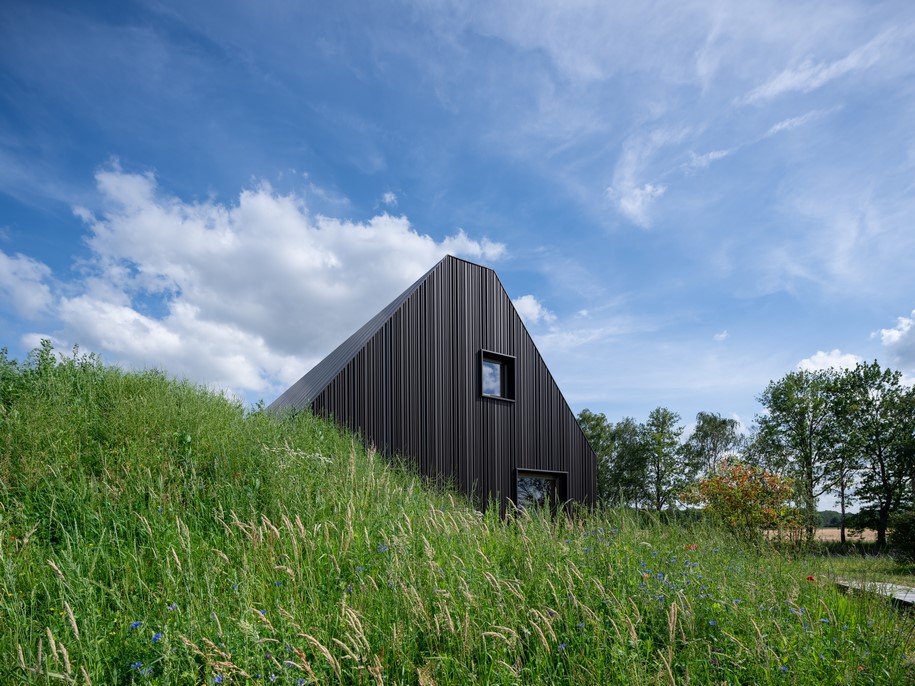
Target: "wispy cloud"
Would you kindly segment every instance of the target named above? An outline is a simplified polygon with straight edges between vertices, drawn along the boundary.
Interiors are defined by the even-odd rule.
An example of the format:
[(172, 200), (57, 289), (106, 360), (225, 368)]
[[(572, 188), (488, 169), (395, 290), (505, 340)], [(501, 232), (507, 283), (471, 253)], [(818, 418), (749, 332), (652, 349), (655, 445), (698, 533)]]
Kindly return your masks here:
[(802, 126), (822, 118), (834, 110), (815, 110), (796, 117), (788, 118), (778, 122), (769, 128), (763, 136), (764, 138), (775, 135), (781, 132), (791, 130)]
[(732, 154), (733, 150), (724, 149), (719, 150), (715, 150), (699, 155), (694, 152), (690, 152), (690, 159), (685, 165), (691, 169), (703, 169), (708, 167), (714, 162), (725, 158)]
[(665, 185), (659, 182), (647, 181), (643, 178), (655, 155), (661, 148), (681, 142), (688, 132), (685, 128), (659, 128), (646, 135), (639, 134), (629, 138), (624, 144), (622, 153), (615, 168), (612, 185), (606, 189), (607, 196), (614, 201), (619, 211), (636, 225), (646, 228), (650, 227), (650, 209), (655, 200), (663, 196), (667, 189)]
[(868, 69), (881, 60), (886, 46), (894, 35), (894, 31), (885, 31), (839, 60), (815, 63), (808, 59), (793, 67), (789, 67), (754, 89), (738, 100), (738, 104), (750, 104), (767, 101), (787, 93), (796, 92), (808, 93), (822, 87), (828, 83), (847, 74)]

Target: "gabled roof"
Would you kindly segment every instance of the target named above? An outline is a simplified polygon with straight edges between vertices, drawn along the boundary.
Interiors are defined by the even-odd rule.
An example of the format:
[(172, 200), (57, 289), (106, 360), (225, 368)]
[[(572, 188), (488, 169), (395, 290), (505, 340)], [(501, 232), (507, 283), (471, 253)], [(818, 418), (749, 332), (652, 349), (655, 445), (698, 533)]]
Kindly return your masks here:
[(309, 404), (341, 371), (379, 330), (383, 325), (432, 273), (448, 260), (457, 258), (447, 255), (390, 303), (386, 306), (268, 406), (269, 411), (279, 411), (286, 407), (302, 408)]

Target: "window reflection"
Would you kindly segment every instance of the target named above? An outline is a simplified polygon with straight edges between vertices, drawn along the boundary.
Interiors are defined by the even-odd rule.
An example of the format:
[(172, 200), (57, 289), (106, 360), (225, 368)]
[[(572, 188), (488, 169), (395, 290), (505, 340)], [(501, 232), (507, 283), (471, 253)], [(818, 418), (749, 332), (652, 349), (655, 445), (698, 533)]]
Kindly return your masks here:
[(521, 509), (531, 509), (552, 506), (555, 501), (556, 494), (555, 487), (556, 481), (555, 477), (538, 475), (519, 474), (517, 478), (517, 492), (516, 505)]
[(503, 396), (503, 366), (501, 363), (484, 359), (482, 363), (482, 391), (484, 395)]

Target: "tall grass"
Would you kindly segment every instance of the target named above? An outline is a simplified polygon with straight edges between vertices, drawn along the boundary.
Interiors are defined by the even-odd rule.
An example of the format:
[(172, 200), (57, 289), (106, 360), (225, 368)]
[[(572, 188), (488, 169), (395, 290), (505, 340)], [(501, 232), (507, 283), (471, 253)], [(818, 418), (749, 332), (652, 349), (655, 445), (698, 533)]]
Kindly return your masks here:
[(573, 520), (521, 513), (500, 521), (495, 507), (482, 516), (447, 491), (428, 489), (407, 470), (393, 467), (354, 438), (307, 414), (277, 418), (155, 372), (125, 373), (84, 355), (57, 359), (47, 346), (21, 364), (0, 355), (0, 683), (182, 684), (270, 682), (289, 684), (614, 684), (730, 683), (770, 684), (904, 683), (915, 675), (910, 657), (913, 621), (880, 599), (840, 595), (827, 580), (825, 562), (742, 545), (702, 523), (672, 526), (628, 512), (584, 512)]

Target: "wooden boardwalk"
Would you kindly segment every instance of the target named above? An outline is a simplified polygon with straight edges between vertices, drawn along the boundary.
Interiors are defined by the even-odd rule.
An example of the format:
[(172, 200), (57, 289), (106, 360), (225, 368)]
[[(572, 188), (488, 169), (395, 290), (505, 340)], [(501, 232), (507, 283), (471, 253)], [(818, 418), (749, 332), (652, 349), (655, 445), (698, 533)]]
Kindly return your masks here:
[(869, 582), (840, 578), (836, 578), (835, 582), (838, 587), (846, 592), (871, 593), (885, 596), (891, 598), (894, 603), (902, 607), (912, 607), (915, 603), (915, 588), (901, 585), (883, 582)]

